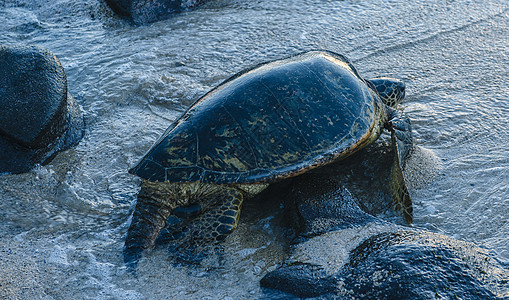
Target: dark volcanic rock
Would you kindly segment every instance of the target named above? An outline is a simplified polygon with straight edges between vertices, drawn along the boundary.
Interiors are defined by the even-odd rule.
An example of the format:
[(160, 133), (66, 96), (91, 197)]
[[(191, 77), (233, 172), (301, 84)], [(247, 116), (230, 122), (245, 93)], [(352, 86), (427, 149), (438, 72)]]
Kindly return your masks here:
[(327, 177), (327, 175), (310, 173), (301, 175), (294, 180), (293, 188), (291, 190), (291, 196), (284, 199), (284, 205), (289, 219), (293, 221), (293, 226), (300, 233), (301, 237), (308, 237), (318, 235), (330, 231), (354, 227), (363, 225), (367, 223), (376, 221), (377, 219), (361, 210), (352, 194), (346, 188), (342, 188), (340, 183), (332, 177)]
[(293, 264), (288, 264), (275, 270), (267, 274), (261, 279), (260, 284), (262, 287), (281, 290), (301, 298), (321, 296), (325, 294), (332, 295), (335, 290), (335, 284), (336, 282), (320, 265), (295, 263)]
[(337, 276), (337, 293), (344, 296), (371, 299), (430, 299), (434, 298), (449, 299), (501, 299), (509, 294), (509, 269), (503, 267), (485, 250), (470, 243), (459, 241), (444, 235), (426, 232), (406, 231), (400, 231), (392, 233), (383, 233), (369, 238), (350, 253), (350, 260)]
[(0, 46), (0, 173), (21, 173), (30, 170), (35, 164), (47, 162), (57, 151), (66, 149), (78, 143), (83, 135), (83, 117), (80, 109), (76, 102), (68, 92), (66, 75), (62, 66), (56, 57), (46, 49), (35, 46)]
[(182, 11), (191, 8), (200, 4), (204, 0), (106, 0), (106, 2), (112, 9), (117, 14), (130, 19), (137, 24), (149, 23), (168, 18), (173, 13)]

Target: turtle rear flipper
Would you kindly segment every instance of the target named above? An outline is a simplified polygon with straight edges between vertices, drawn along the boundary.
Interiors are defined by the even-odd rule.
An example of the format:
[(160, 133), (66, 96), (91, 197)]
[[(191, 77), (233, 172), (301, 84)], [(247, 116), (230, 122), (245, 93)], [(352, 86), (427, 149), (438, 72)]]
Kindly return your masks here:
[(392, 195), (393, 204), (396, 210), (401, 212), (409, 225), (413, 222), (413, 208), (411, 198), (407, 189), (402, 169), (405, 165), (405, 162), (413, 146), (410, 120), (399, 112), (389, 108), (389, 120), (386, 126), (391, 132), (391, 137), (393, 148), (394, 158), (391, 173), (391, 177), (389, 181), (389, 188)]

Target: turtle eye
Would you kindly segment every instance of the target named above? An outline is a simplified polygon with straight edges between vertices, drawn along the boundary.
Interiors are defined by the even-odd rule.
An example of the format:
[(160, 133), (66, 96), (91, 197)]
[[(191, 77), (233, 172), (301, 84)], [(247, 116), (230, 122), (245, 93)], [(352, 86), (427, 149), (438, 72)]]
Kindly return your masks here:
[(405, 93), (406, 87), (404, 83), (402, 82), (400, 82), (399, 87), (400, 92), (402, 96), (403, 99), (405, 95)]

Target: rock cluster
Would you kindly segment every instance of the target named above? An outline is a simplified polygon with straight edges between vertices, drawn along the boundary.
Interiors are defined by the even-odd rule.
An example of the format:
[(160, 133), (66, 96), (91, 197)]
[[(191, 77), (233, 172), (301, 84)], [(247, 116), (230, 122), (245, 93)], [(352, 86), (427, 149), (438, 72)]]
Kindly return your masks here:
[[(292, 211), (290, 219), (299, 233), (292, 246), (289, 257), (276, 269), (264, 276), (260, 282), (262, 287), (279, 290), (300, 297), (318, 297), (346, 299), (503, 299), (509, 292), (509, 269), (488, 251), (473, 244), (443, 235), (394, 224), (368, 214), (361, 209), (362, 202), (350, 192), (349, 188), (362, 186), (360, 173), (367, 169), (361, 165), (360, 160), (377, 167), (378, 171), (370, 170), (371, 176), (384, 177), (388, 173), (380, 163), (391, 154), (372, 150), (376, 145), (366, 151), (350, 158), (348, 172), (352, 172), (351, 180), (345, 180), (348, 175), (340, 172), (341, 168), (332, 168), (319, 174), (304, 174), (295, 178), (290, 191), (285, 198), (285, 209)], [(382, 189), (371, 180), (374, 189)], [(365, 185), (361, 190), (369, 190)]]

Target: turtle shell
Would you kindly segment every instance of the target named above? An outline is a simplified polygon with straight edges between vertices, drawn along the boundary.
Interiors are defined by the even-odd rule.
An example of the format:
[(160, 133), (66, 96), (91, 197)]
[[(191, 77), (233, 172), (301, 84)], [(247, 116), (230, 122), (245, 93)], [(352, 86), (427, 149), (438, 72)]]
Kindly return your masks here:
[(379, 118), (380, 100), (373, 88), (359, 74), (353, 66), (344, 56), (328, 51), (310, 51), (287, 58), (259, 65), (235, 75), (199, 99), (171, 126), (163, 134), (147, 153), (130, 172), (150, 181), (191, 182), (197, 181), (220, 184), (270, 182), (296, 175), (312, 168), (326, 164), (344, 156), (358, 148), (361, 143), (369, 138)]

